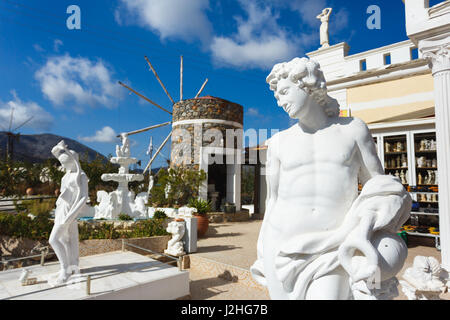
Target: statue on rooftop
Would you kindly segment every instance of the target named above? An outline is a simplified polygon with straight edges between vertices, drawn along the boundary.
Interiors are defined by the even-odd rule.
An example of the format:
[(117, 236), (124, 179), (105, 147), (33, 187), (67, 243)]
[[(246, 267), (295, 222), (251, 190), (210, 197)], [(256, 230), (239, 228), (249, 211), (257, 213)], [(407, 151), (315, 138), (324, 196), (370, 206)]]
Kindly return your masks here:
[(325, 8), (316, 18), (320, 20), (321, 21), (320, 32), (320, 40), (321, 48), (325, 48), (330, 46), (329, 43), (329, 16), (330, 16), (332, 12), (332, 8)]
[[(266, 141), (267, 149), (266, 177), (268, 189), (266, 210), (257, 245), (257, 260), (250, 270), (256, 281), (267, 287), (272, 299), (326, 299), (330, 300), (351, 299), (389, 299), (398, 294), (396, 274), (401, 270), (407, 255), (407, 247), (401, 238), (395, 233), (409, 217), (412, 199), (397, 177), (385, 176), (372, 138), (366, 124), (358, 118), (339, 118), (339, 103), (328, 95), (324, 76), (317, 62), (304, 58), (296, 58), (291, 61), (275, 65), (267, 79), (280, 107), (298, 122), (290, 128), (275, 135)], [(364, 186), (358, 195), (358, 181)]]
[(55, 252), (60, 264), (60, 271), (56, 280), (56, 284), (60, 284), (65, 283), (72, 274), (79, 272), (78, 226), (77, 218), (87, 207), (86, 203), (88, 199), (88, 178), (80, 166), (78, 154), (74, 151), (69, 149), (62, 139), (50, 152), (59, 160), (66, 172), (61, 181), (61, 192), (56, 202), (54, 226), (50, 235), (49, 242)]

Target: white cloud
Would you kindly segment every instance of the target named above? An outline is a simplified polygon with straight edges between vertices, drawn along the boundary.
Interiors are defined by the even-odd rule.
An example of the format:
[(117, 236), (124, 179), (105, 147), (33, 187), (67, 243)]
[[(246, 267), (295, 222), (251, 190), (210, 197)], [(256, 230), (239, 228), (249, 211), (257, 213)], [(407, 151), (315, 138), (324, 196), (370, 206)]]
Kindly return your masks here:
[(0, 116), (1, 130), (8, 130), (10, 122), (12, 109), (13, 111), (13, 121), (11, 125), (11, 131), (24, 124), (21, 129), (25, 127), (37, 130), (48, 130), (52, 125), (54, 120), (53, 116), (36, 103), (31, 101), (26, 102), (21, 100), (13, 90), (13, 99), (7, 102), (0, 101)]
[(39, 52), (43, 52), (46, 50), (44, 49), (38, 44), (33, 44), (33, 49), (34, 47), (35, 51)]
[[(329, 1), (323, 0), (303, 0), (301, 1), (290, 1), (288, 2), (291, 9), (298, 12), (301, 18), (301, 22), (307, 25), (312, 28), (320, 27), (320, 20), (317, 19), (317, 16), (321, 13), (324, 8), (333, 6)], [(344, 29), (348, 26), (349, 22), (349, 13), (347, 9), (343, 7), (339, 8), (334, 7), (332, 13), (330, 17), (330, 26), (329, 30), (331, 35), (335, 34)]]
[(136, 22), (140, 25), (149, 28), (153, 31), (158, 33), (161, 39), (170, 38), (175, 38), (190, 41), (195, 39), (199, 39), (204, 43), (208, 43), (210, 39), (212, 31), (212, 27), (205, 12), (209, 9), (209, 0), (120, 0), (121, 6), (116, 9), (115, 16), (116, 22), (119, 24), (127, 23), (131, 24)]
[(320, 25), (320, 21), (316, 17), (321, 13), (323, 9), (327, 7), (327, 4), (325, 0), (304, 0), (300, 1), (290, 1), (290, 6), (293, 10), (297, 11), (300, 15), (302, 22), (308, 24), (306, 25), (313, 26)]
[(345, 8), (340, 8), (335, 14), (330, 17), (330, 33), (331, 35), (335, 34), (344, 29), (348, 27), (349, 23), (349, 11)]
[(261, 117), (262, 115), (260, 114), (258, 109), (254, 108), (249, 108), (246, 113), (248, 116), (257, 117)]
[(40, 83), (41, 88), (43, 95), (55, 104), (60, 106), (70, 102), (78, 104), (74, 107), (81, 111), (86, 105), (93, 106), (103, 105), (109, 108), (116, 106), (118, 97), (120, 99), (122, 91), (118, 90), (118, 85), (113, 81), (111, 72), (101, 60), (97, 61), (93, 61), (82, 57), (74, 58), (66, 54), (62, 56), (49, 57), (46, 64), (35, 73), (35, 77)]
[(280, 25), (278, 23), (278, 16), (270, 5), (260, 6), (254, 3), (241, 1), (241, 5), (247, 14), (247, 20), (240, 17), (235, 17), (238, 26), (237, 33), (229, 37), (214, 37), (211, 48), (215, 62), (221, 64), (244, 68), (251, 68), (255, 67), (265, 69), (271, 68), (276, 63), (281, 61), (290, 59), (299, 54), (300, 46), (308, 44), (316, 37), (306, 34), (297, 36), (291, 34)]
[(114, 143), (119, 142), (119, 139), (117, 138), (117, 134), (114, 129), (108, 126), (104, 126), (101, 130), (96, 131), (95, 135), (90, 137), (79, 137), (79, 140), (80, 139), (87, 142), (93, 142), (110, 143)]

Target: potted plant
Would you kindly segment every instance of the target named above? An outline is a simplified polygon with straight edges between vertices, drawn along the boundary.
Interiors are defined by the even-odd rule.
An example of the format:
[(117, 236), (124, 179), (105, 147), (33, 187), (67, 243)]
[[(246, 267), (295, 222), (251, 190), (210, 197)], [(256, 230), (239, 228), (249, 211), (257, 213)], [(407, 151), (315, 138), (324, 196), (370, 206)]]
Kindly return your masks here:
[(207, 214), (207, 213), (211, 211), (211, 203), (212, 202), (201, 199), (191, 198), (188, 203), (188, 207), (195, 208), (197, 209), (197, 212), (193, 214), (196, 216), (197, 220), (197, 235), (199, 238), (204, 236), (206, 233), (208, 229), (209, 225), (209, 220)]

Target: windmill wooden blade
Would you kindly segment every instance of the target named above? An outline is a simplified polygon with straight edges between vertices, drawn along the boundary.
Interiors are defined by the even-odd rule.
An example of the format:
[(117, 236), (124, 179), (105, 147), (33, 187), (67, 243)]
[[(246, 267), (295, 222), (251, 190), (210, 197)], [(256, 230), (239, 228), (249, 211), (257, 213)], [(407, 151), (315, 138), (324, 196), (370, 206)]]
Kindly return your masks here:
[(12, 124), (14, 111), (14, 108), (11, 108), (11, 113), (9, 125), (8, 131), (11, 131)]
[(173, 131), (172, 130), (160, 146), (151, 159), (147, 165), (143, 172), (143, 175), (151, 166), (151, 165), (157, 156), (168, 141), (171, 136)]
[(126, 85), (120, 81), (118, 81), (119, 84), (132, 92), (150, 103), (164, 111), (170, 114), (172, 114), (173, 113), (164, 108), (159, 105), (153, 101), (139, 93), (130, 87)]
[(161, 86), (165, 92), (167, 96), (168, 96), (172, 103), (172, 104), (176, 104), (175, 103), (173, 99), (169, 93), (160, 79), (156, 71), (152, 65), (147, 57), (148, 56), (143, 57), (145, 58), (147, 62), (154, 74)]
[(183, 56), (180, 56), (180, 101), (184, 100), (183, 99)]
[(196, 98), (198, 98), (201, 93), (205, 87), (208, 81), (208, 79), (206, 79), (202, 86), (195, 97)]
[(33, 115), (32, 117), (31, 117), (20, 125), (13, 130), (11, 131), (15, 131), (19, 129), (25, 125), (26, 124), (30, 122), (34, 117)]
[[(133, 131), (127, 133), (125, 134), (129, 136), (132, 135), (137, 134), (142, 132), (149, 131), (149, 130), (161, 127), (168, 125), (169, 125), (173, 122), (166, 122), (161, 124), (155, 125), (141, 129)], [(119, 135), (115, 136), (119, 138), (122, 135)]]

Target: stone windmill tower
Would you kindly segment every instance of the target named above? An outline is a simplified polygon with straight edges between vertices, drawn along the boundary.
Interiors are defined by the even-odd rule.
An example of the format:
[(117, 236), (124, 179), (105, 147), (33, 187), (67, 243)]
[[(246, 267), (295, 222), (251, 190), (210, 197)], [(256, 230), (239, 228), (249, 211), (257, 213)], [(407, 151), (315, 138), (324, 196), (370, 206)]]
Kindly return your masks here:
[(171, 166), (182, 166), (197, 170), (202, 170), (206, 172), (207, 178), (199, 189), (200, 198), (212, 200), (213, 209), (218, 209), (222, 203), (234, 203), (238, 211), (241, 205), (241, 165), (242, 145), (243, 109), (241, 105), (220, 98), (209, 96), (199, 97), (208, 82), (207, 78), (195, 97), (190, 99), (183, 99), (183, 59), (181, 55), (180, 64), (180, 98), (178, 102), (174, 101), (147, 57), (145, 59), (172, 104), (172, 111), (163, 107), (121, 82), (119, 84), (158, 108), (171, 115), (171, 121), (126, 133), (128, 135), (136, 134), (171, 124), (172, 129), (168, 136), (157, 150), (146, 167), (144, 173), (148, 170), (158, 154), (167, 142), (171, 139)]

